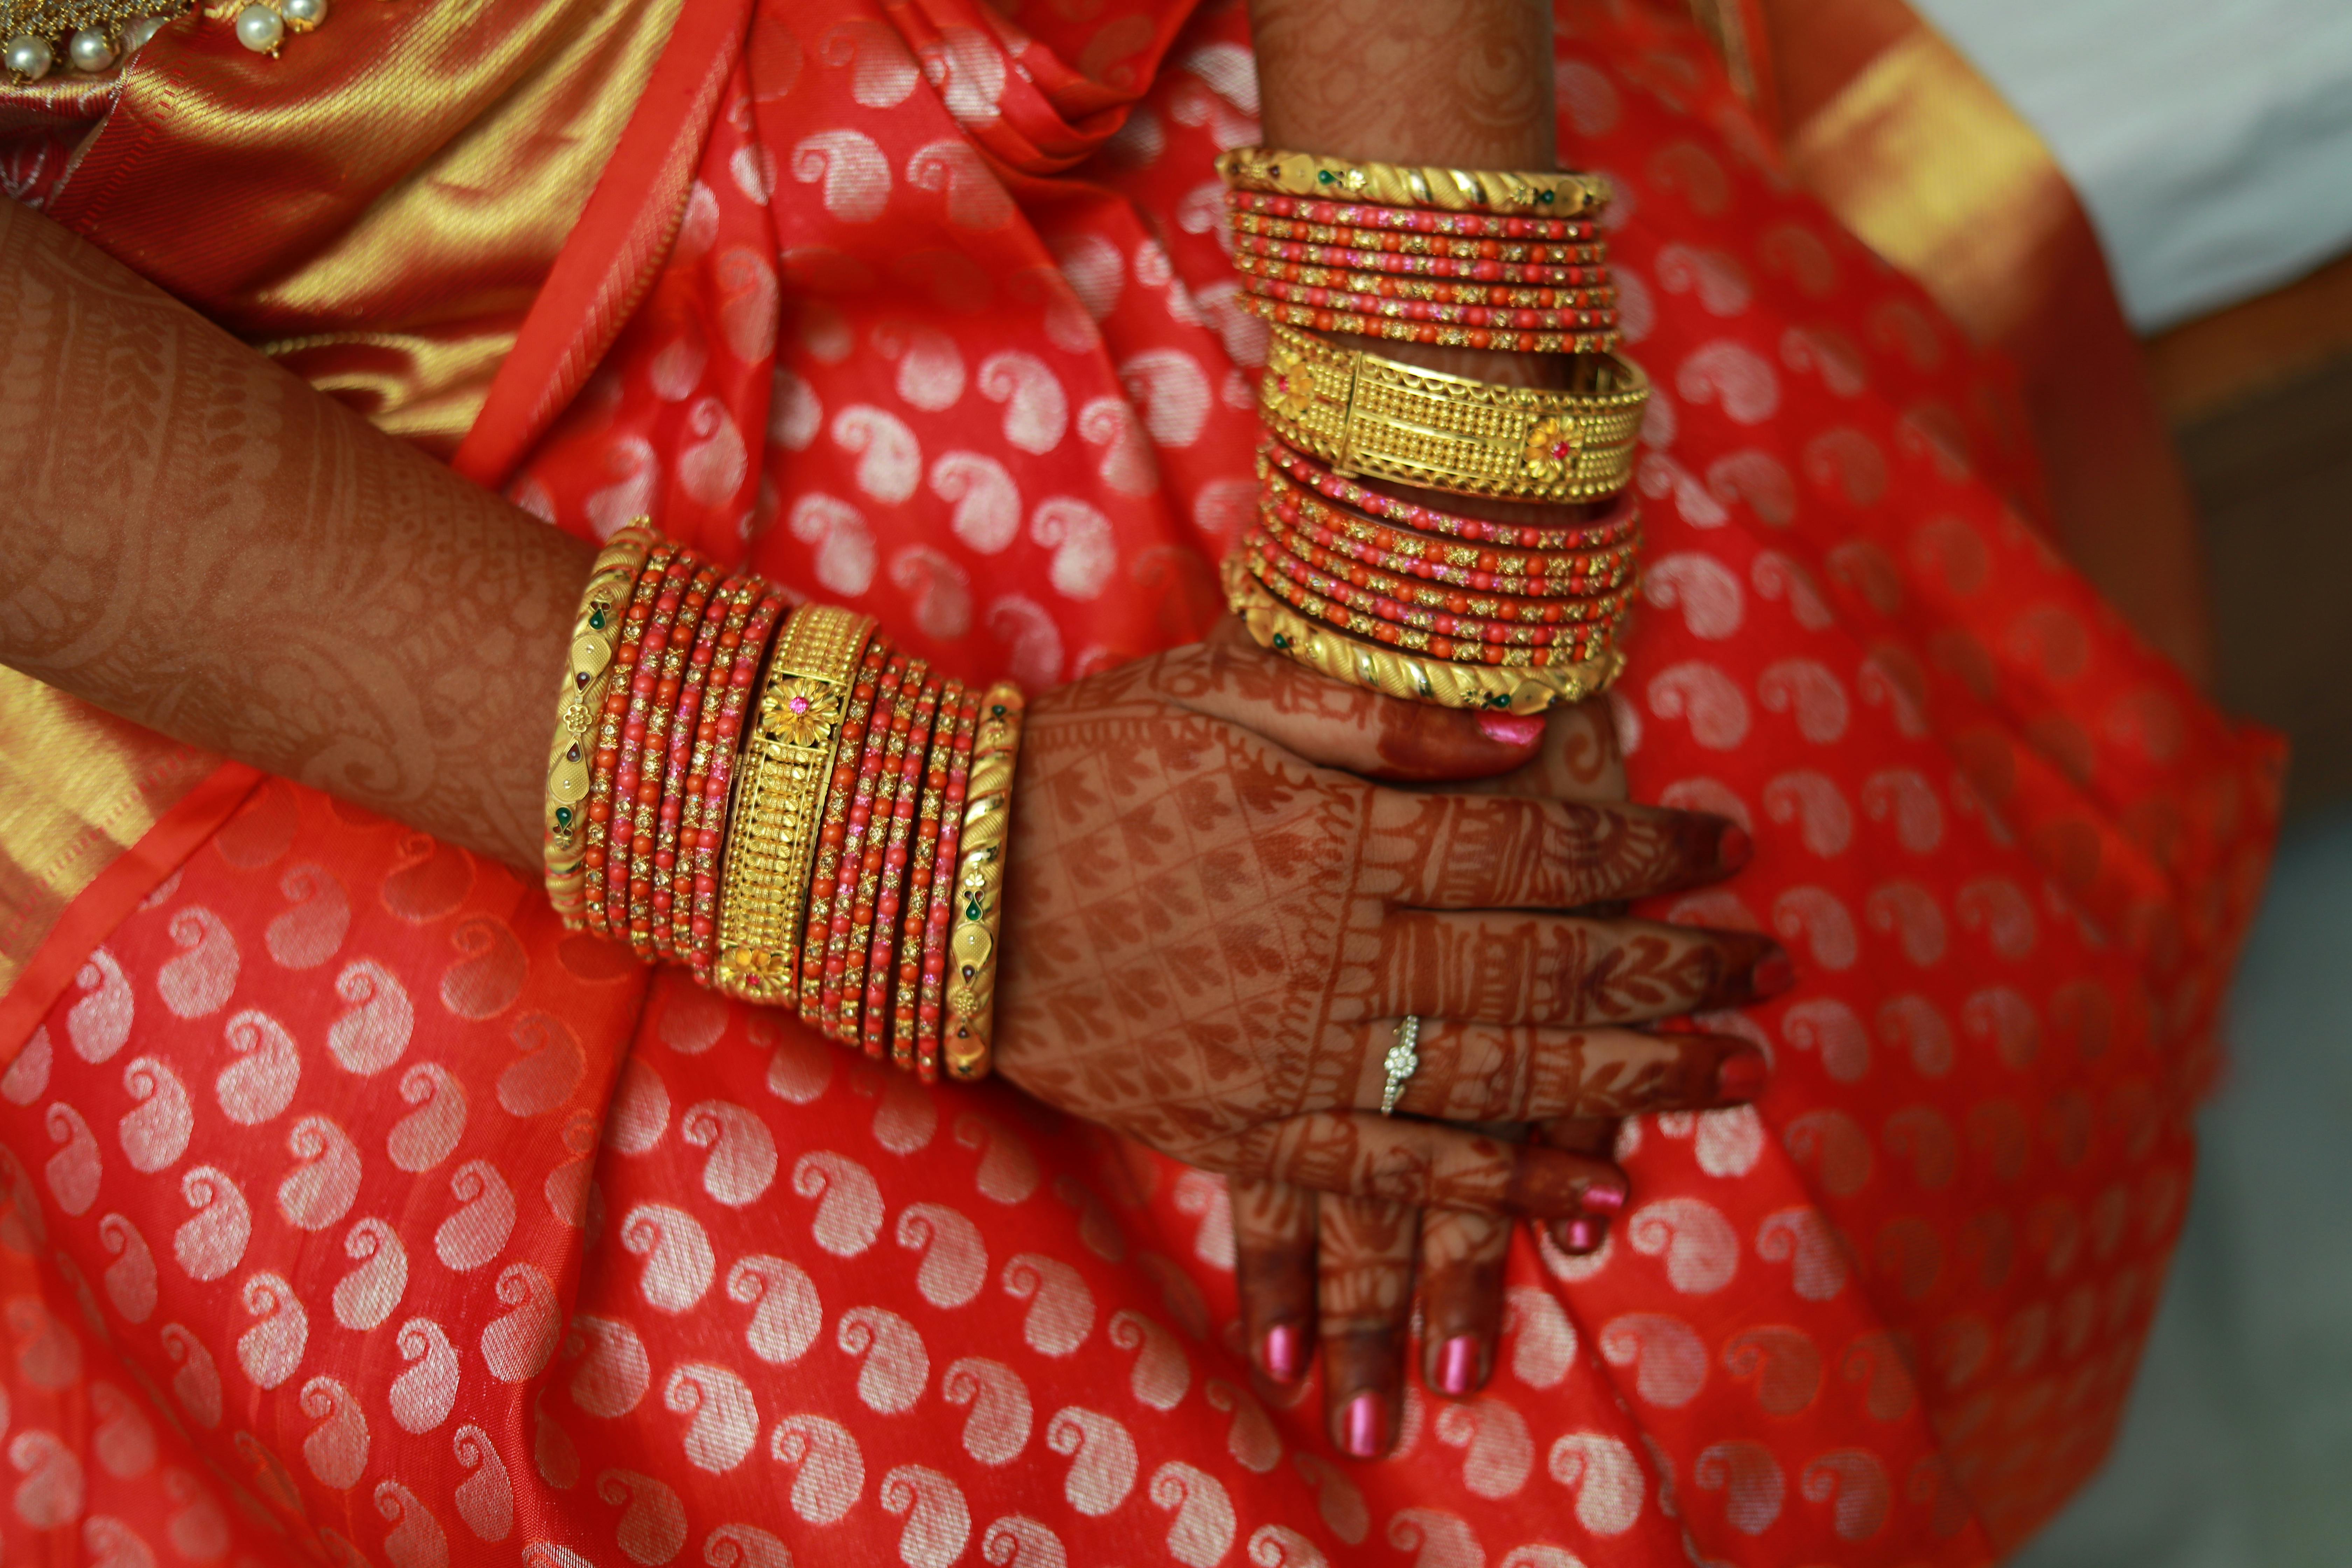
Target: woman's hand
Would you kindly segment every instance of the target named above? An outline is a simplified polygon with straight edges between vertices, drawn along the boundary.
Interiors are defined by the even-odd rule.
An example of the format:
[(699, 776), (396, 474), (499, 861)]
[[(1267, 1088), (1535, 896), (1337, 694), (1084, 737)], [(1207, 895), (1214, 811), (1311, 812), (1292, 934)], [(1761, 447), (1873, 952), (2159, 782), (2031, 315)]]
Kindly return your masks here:
[[(1318, 1336), (1324, 1357), (1323, 1396), (1331, 1439), (1345, 1450), (1373, 1458), (1391, 1442), (1402, 1395), (1416, 1272), (1422, 1308), (1423, 1380), (1431, 1390), (1458, 1398), (1476, 1392), (1490, 1377), (1502, 1327), (1503, 1269), (1513, 1222), (1507, 1216), (1449, 1209), (1426, 1209), (1324, 1195), (1281, 1182), (1232, 1181), (1238, 1286), (1246, 1344), (1262, 1374), (1280, 1384), (1303, 1377)], [(1496, 1127), (1496, 1136), (1528, 1137), (1597, 1156), (1607, 1154), (1622, 1117), (1637, 1112), (1706, 1109), (1738, 1103), (1760, 1089), (1766, 1068), (1760, 1053), (1717, 1057), (1702, 1036), (1664, 1035), (1615, 1037), (1646, 1042), (1637, 1050), (1596, 1056), (1589, 1038), (1579, 1046), (1582, 1097), (1575, 1114), (1536, 1127)], [(1622, 800), (1625, 782), (1606, 707), (1596, 702), (1552, 710), (1541, 749), (1530, 762), (1507, 774), (1458, 787), (1587, 803)], [(1551, 1225), (1555, 1242), (1570, 1254), (1595, 1250), (1606, 1231), (1607, 1216), (1590, 1215)]]
[[(1038, 1097), (1203, 1167), (1364, 1200), (1341, 1225), (1377, 1230), (1381, 1205), (1591, 1220), (1622, 1206), (1624, 1178), (1601, 1158), (1502, 1135), (1483, 1125), (1618, 1114), (1663, 1104), (1723, 1104), (1718, 1084), (1753, 1082), (1761, 1059), (1746, 1042), (1706, 1035), (1648, 1036), (1627, 1026), (1748, 1000), (1786, 983), (1788, 960), (1768, 938), (1559, 912), (1713, 880), (1744, 858), (1743, 838), (1722, 820), (1654, 808), (1370, 784), (1357, 773), (1421, 784), (1510, 773), (1537, 757), (1542, 724), (1406, 704), (1334, 685), (1257, 649), (1229, 627), (1207, 642), (1079, 682), (1033, 706), (1016, 790), (996, 1046), (999, 1071)], [(1383, 1058), (1404, 1015), (1420, 1016), (1422, 1060), (1392, 1120), (1379, 1116)], [(1263, 1234), (1302, 1235), (1301, 1204), (1276, 1202)], [(1399, 1219), (1404, 1257), (1416, 1227)]]

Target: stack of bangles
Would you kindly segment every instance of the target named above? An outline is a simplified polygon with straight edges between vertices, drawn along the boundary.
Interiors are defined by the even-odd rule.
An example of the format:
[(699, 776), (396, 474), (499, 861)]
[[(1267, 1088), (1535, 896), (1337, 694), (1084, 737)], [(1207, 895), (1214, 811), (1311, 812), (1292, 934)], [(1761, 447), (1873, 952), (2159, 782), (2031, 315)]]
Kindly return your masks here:
[(988, 1072), (1011, 787), (1024, 709), (1021, 691), (1007, 682), (975, 689), (896, 648), (869, 618), (834, 606), (788, 604), (782, 590), (747, 572), (726, 572), (637, 521), (616, 532), (597, 558), (574, 625), (547, 780), (544, 848), (550, 897), (567, 925), (629, 943), (643, 960), (687, 964), (699, 983), (749, 1002), (793, 1008), (818, 1030), (929, 1079), (978, 1079)]
[[(1609, 197), (1604, 181), (1573, 174), (1457, 171), (1338, 160), (1246, 147), (1220, 157), (1232, 247), (1247, 310), (1269, 323), (1258, 517), (1224, 570), (1228, 598), (1258, 642), (1338, 679), (1422, 701), (1528, 712), (1601, 691), (1622, 668), (1622, 634), (1638, 576), (1639, 512), (1626, 489), (1649, 387), (1639, 368), (1616, 355), (1618, 316), (1597, 216)], [(1345, 336), (1486, 351), (1583, 355), (1570, 392), (1507, 385), (1436, 372), (1331, 340)], [(1507, 501), (1601, 509), (1601, 515), (1555, 527), (1494, 521), (1440, 510), (1360, 482), (1366, 479)]]

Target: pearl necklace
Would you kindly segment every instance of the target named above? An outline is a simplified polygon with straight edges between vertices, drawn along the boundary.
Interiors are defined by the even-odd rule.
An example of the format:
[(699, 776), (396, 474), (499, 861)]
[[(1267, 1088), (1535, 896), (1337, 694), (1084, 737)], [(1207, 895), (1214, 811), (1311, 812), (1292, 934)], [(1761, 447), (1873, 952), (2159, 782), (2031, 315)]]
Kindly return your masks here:
[[(109, 70), (147, 43), (159, 29), (187, 7), (183, 0), (6, 0), (0, 4), (0, 35), (6, 38), (0, 60), (16, 82), (38, 81), (49, 74), (62, 55), (76, 71), (92, 75)], [(277, 56), (287, 34), (310, 32), (326, 17), (330, 0), (249, 0), (235, 12), (233, 26), (238, 42), (250, 51)]]

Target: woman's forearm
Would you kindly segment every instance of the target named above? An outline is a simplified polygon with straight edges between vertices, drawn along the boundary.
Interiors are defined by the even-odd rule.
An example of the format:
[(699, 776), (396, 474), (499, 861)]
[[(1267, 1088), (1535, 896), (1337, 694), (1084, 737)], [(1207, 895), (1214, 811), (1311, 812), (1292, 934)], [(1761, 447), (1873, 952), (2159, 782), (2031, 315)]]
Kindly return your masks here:
[(44, 217), (0, 201), (0, 647), (2, 662), (134, 721), (375, 809), (520, 866), (538, 861), (540, 784), (570, 620), (593, 552), (373, 427)]
[[(1250, 0), (1250, 13), (1260, 90), (1262, 139), (1266, 145), (1339, 158), (1477, 169), (1551, 169), (1558, 160), (1551, 12), (1540, 0)], [(1559, 388), (1575, 384), (1580, 363), (1570, 356), (1522, 354), (1381, 340), (1342, 338), (1352, 346), (1442, 372), (1508, 384)], [(1391, 484), (1397, 493), (1472, 515), (1541, 523), (1588, 510), (1431, 494)]]

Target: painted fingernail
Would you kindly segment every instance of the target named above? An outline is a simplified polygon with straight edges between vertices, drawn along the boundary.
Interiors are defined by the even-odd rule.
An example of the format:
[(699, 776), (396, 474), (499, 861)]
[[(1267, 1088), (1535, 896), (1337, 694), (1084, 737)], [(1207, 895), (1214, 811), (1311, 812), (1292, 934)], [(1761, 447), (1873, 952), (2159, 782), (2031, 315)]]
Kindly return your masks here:
[(1628, 1190), (1622, 1181), (1614, 1177), (1594, 1178), (1579, 1195), (1579, 1205), (1585, 1215), (1605, 1219), (1622, 1212), (1628, 1200)]
[(1559, 1223), (1556, 1228), (1554, 1239), (1563, 1252), (1572, 1256), (1585, 1256), (1598, 1250), (1605, 1238), (1606, 1222), (1591, 1217), (1578, 1217)]
[(1752, 857), (1753, 844), (1749, 834), (1737, 824), (1727, 822), (1718, 838), (1717, 852), (1718, 870), (1727, 874), (1742, 868)]
[(1793, 964), (1785, 950), (1775, 947), (1758, 962), (1751, 973), (1751, 996), (1759, 1000), (1780, 994), (1792, 988), (1797, 981)]
[(1754, 1050), (1741, 1050), (1726, 1057), (1717, 1064), (1715, 1079), (1715, 1091), (1717, 1100), (1726, 1103), (1745, 1103), (1759, 1098), (1766, 1088), (1769, 1070), (1763, 1053)]
[(1268, 1375), (1276, 1382), (1286, 1384), (1296, 1383), (1305, 1373), (1306, 1337), (1303, 1330), (1297, 1323), (1279, 1323), (1266, 1331), (1264, 1347), (1264, 1363)]
[(1342, 1447), (1351, 1456), (1361, 1458), (1376, 1458), (1381, 1451), (1385, 1436), (1385, 1403), (1378, 1393), (1368, 1391), (1359, 1394), (1346, 1405), (1343, 1419)]
[(1544, 721), (1540, 715), (1518, 715), (1492, 711), (1482, 711), (1476, 717), (1476, 725), (1483, 733), (1498, 743), (1515, 748), (1528, 748), (1539, 741), (1544, 731)]
[(1438, 1361), (1436, 1383), (1440, 1392), (1455, 1396), (1466, 1396), (1475, 1389), (1480, 1364), (1480, 1344), (1475, 1335), (1463, 1334), (1448, 1339), (1441, 1348)]

